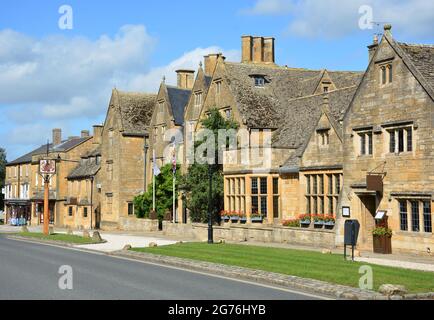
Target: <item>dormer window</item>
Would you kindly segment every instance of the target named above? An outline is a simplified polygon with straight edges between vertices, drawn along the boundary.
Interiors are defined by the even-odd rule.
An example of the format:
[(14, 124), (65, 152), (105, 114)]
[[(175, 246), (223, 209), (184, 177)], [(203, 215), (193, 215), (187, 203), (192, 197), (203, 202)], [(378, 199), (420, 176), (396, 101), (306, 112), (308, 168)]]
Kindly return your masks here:
[(199, 92), (195, 93), (195, 101), (194, 105), (197, 106), (197, 107), (202, 105), (202, 92)]

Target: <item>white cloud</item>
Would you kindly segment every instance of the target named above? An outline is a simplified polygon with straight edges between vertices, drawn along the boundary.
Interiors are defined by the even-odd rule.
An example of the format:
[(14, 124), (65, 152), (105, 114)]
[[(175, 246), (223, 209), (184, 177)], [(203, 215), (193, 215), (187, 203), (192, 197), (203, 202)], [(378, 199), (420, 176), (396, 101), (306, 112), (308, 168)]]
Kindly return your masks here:
[(272, 0), (268, 6), (266, 0), (258, 0), (254, 6), (246, 11), (259, 15), (266, 15), (287, 14), (289, 18), (289, 24), (286, 32), (291, 35), (300, 37), (323, 38), (332, 38), (350, 35), (350, 34), (359, 30), (358, 23), (360, 18), (359, 9), (361, 5), (370, 5), (373, 9), (374, 21), (382, 24), (386, 22), (393, 24), (393, 29), (398, 31), (400, 35), (408, 37), (428, 36), (432, 36), (432, 27), (434, 24), (434, 2), (423, 0), (353, 0), (349, 1), (335, 0), (307, 0), (303, 1), (297, 0)]
[(51, 136), (51, 128), (60, 127), (64, 129), (64, 136), (75, 135), (81, 130), (103, 120), (113, 86), (126, 91), (156, 92), (163, 76), (166, 76), (166, 83), (176, 84), (175, 70), (181, 68), (197, 69), (199, 62), (209, 53), (223, 52), (229, 60), (239, 60), (239, 51), (225, 51), (219, 47), (197, 48), (183, 54), (178, 58), (164, 66), (151, 68), (150, 61), (156, 47), (156, 41), (148, 35), (146, 28), (141, 25), (128, 25), (121, 28), (117, 34), (111, 37), (104, 35), (95, 40), (79, 37), (50, 36), (38, 39), (12, 30), (0, 30), (0, 113), (0, 129), (1, 143), (9, 149), (9, 159), (19, 156), (19, 152), (28, 151), (30, 145), (34, 147), (43, 143)]
[(292, 12), (294, 5), (292, 1), (284, 0), (258, 0), (255, 5), (251, 8), (245, 9), (240, 12), (242, 13), (252, 15), (284, 15)]

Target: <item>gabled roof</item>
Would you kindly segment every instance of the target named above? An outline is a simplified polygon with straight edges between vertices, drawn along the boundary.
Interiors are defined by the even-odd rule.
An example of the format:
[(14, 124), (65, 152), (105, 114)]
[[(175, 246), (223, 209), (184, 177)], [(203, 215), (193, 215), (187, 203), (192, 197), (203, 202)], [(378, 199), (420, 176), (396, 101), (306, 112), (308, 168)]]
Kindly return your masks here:
[[(243, 118), (244, 124), (251, 128), (279, 128), (281, 119), (283, 118), (288, 108), (288, 101), (293, 99), (311, 95), (314, 93), (325, 71), (283, 67), (272, 65), (260, 65), (244, 63), (238, 63), (224, 62), (226, 71), (225, 76), (237, 103), (238, 110)], [(360, 81), (362, 73), (356, 72), (341, 72), (331, 71), (331, 76), (336, 83), (337, 89), (352, 86)], [(266, 85), (259, 88), (255, 87), (253, 78), (256, 75), (263, 75), (266, 81)]]
[[(7, 163), (6, 166), (11, 166), (20, 164), (31, 163), (32, 161), (32, 156), (37, 154), (41, 154), (47, 151), (47, 145), (43, 145), (26, 154), (12, 161)], [(50, 149), (52, 145), (50, 143), (49, 147)]]
[(71, 171), (67, 178), (68, 180), (81, 179), (88, 178), (96, 175), (100, 169), (101, 165), (96, 163), (93, 159), (84, 159), (81, 164)]
[[(292, 167), (297, 166), (300, 159), (309, 141), (312, 134), (315, 130), (319, 120), (325, 111), (330, 121), (339, 135), (342, 128), (340, 123), (344, 116), (356, 91), (357, 86), (341, 89), (329, 92), (295, 99), (289, 102), (287, 111), (282, 120), (281, 125), (276, 131), (273, 136), (272, 145), (276, 147), (296, 149), (296, 152), (282, 165), (285, 167)], [(325, 95), (328, 97), (328, 105), (324, 111), (323, 107)]]
[(402, 50), (407, 58), (414, 66), (420, 73), (424, 80), (420, 79), (418, 80), (426, 83), (432, 89), (434, 89), (434, 45), (410, 44), (396, 42)]
[(114, 89), (112, 95), (116, 95), (115, 100), (115, 106), (119, 113), (122, 127), (120, 130), (128, 134), (145, 134), (150, 123), (155, 106), (156, 100), (156, 94), (150, 94), (134, 92), (125, 92)]
[(189, 100), (192, 91), (188, 89), (184, 89), (172, 86), (166, 85), (169, 102), (174, 119), (176, 125), (183, 125), (184, 121), (184, 112)]

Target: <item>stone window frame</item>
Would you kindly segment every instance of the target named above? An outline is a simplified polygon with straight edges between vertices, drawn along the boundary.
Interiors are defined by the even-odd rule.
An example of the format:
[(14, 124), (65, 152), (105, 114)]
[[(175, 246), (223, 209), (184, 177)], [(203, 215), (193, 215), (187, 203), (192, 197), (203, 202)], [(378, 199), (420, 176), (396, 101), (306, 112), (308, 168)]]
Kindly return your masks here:
[[(428, 197), (425, 198), (397, 197), (398, 206), (399, 214), (399, 231), (404, 234), (423, 235), (428, 235), (433, 234), (432, 229), (433, 216), (432, 209), (432, 199)], [(425, 208), (426, 203), (429, 203), (430, 215), (425, 212), (426, 206)], [(414, 203), (417, 203), (417, 216), (414, 216)], [(405, 211), (403, 211), (403, 204), (405, 204)], [(418, 225), (414, 226), (415, 221), (417, 221)], [(431, 231), (429, 232), (425, 231), (428, 229)]]
[(202, 105), (203, 101), (203, 94), (202, 90), (199, 90), (194, 92), (194, 106), (196, 107), (200, 107)]
[(374, 131), (372, 127), (370, 127), (370, 128), (354, 130), (355, 134), (357, 138), (355, 142), (355, 147), (357, 151), (358, 157), (373, 157), (375, 145), (374, 144)]
[(318, 146), (323, 147), (328, 147), (330, 144), (330, 129), (319, 129), (316, 131), (317, 135), (317, 142)]
[(88, 216), (88, 208), (87, 207), (83, 207), (83, 218), (87, 218)]
[(242, 213), (246, 213), (246, 176), (232, 176), (225, 178), (226, 187), (226, 191), (227, 209), (230, 211), (241, 211)]
[[(130, 201), (128, 201), (127, 204), (127, 216), (132, 217), (130, 216), (134, 216), (134, 203)], [(132, 209), (131, 211), (129, 210)]]
[(221, 89), (223, 80), (221, 79), (216, 79), (215, 82), (214, 81), (216, 87), (215, 92), (216, 96), (219, 96), (221, 93)]
[(385, 60), (384, 60), (380, 62), (377, 62), (379, 78), (380, 87), (384, 87), (389, 85), (393, 83), (394, 73), (393, 75), (394, 69), (393, 62), (393, 58)]
[[(342, 190), (342, 186), (343, 172), (326, 172), (307, 172), (303, 174), (306, 182), (305, 198), (305, 214), (317, 214), (321, 215), (332, 214), (336, 216), (339, 197)], [(315, 193), (315, 177), (317, 187)], [(330, 177), (332, 182), (330, 185)]]
[[(407, 124), (388, 126), (384, 129), (387, 133), (387, 154), (391, 155), (414, 154), (416, 148), (415, 143), (416, 143), (415, 134), (415, 127), (413, 123), (409, 123)], [(402, 139), (402, 152), (400, 146), (400, 130), (403, 134)], [(393, 134), (394, 148), (394, 152), (391, 152), (392, 142), (392, 132)], [(409, 144), (410, 140), (412, 142), (409, 149)]]

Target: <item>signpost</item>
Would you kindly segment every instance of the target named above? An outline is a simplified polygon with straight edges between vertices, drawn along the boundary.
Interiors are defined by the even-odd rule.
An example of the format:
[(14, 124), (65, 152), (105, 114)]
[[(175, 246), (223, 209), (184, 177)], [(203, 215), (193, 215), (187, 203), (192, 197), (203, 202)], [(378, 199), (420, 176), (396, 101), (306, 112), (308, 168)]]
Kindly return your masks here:
[(48, 159), (42, 159), (39, 163), (39, 174), (43, 177), (44, 183), (44, 205), (43, 232), (45, 235), (49, 235), (49, 184), (52, 176), (56, 174), (56, 161)]

